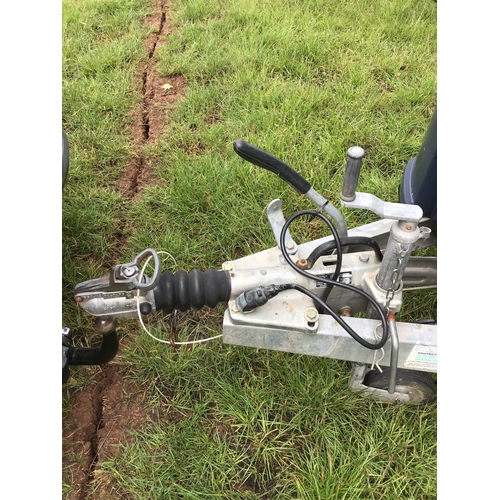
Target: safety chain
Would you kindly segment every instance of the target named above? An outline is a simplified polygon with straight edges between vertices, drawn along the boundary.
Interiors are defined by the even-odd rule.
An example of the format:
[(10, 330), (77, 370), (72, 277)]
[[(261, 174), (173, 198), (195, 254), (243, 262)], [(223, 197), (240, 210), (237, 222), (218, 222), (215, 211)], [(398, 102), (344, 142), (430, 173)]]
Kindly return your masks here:
[(394, 297), (395, 293), (395, 286), (396, 280), (400, 270), (403, 259), (409, 251), (409, 245), (399, 245), (399, 251), (397, 255), (398, 258), (396, 267), (393, 271), (391, 285), (386, 294), (385, 310), (386, 314), (389, 312), (389, 307), (390, 303)]

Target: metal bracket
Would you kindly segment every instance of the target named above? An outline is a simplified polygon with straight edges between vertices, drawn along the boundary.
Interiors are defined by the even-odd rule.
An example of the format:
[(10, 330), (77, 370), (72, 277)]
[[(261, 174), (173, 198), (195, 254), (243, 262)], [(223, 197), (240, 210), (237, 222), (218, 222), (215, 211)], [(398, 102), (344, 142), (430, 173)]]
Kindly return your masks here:
[(366, 386), (363, 383), (364, 378), (368, 369), (366, 365), (355, 363), (353, 363), (352, 366), (350, 379), (348, 385), (351, 390), (360, 394), (361, 396), (384, 402), (409, 403), (410, 399), (409, 395), (401, 392), (394, 391), (390, 393), (386, 390)]
[[(223, 341), (227, 344), (245, 346), (348, 361), (369, 365), (373, 362), (375, 351), (365, 347), (355, 340), (329, 315), (319, 314), (319, 320), (310, 326), (304, 315), (305, 311), (314, 306), (292, 289), (273, 299), (250, 314), (239, 313), (231, 300), (225, 313), (223, 323)], [(397, 367), (402, 368), (433, 373), (437, 373), (437, 327), (432, 325), (397, 322), (397, 338), (398, 346)], [(350, 317), (343, 317), (344, 321), (364, 339), (370, 342), (374, 342), (374, 333), (380, 322), (379, 320)], [(389, 353), (393, 352), (393, 337), (392, 334), (384, 347), (385, 356), (377, 361), (380, 366), (390, 366)]]
[(353, 201), (347, 201), (341, 200), (342, 205), (349, 208), (365, 209), (371, 211), (382, 218), (398, 220), (402, 220), (410, 222), (419, 222), (423, 216), (423, 212), (421, 207), (417, 205), (412, 205), (397, 203), (385, 202), (372, 194), (366, 193), (356, 192), (355, 197)]
[[(285, 219), (282, 210), (282, 203), (280, 199), (275, 199), (268, 204), (266, 211), (269, 222), (273, 231), (274, 237), (279, 247), (280, 244), (280, 238), (282, 229), (285, 224)], [(297, 251), (298, 247), (291, 237), (288, 229), (285, 234), (285, 249), (290, 255), (294, 255)]]

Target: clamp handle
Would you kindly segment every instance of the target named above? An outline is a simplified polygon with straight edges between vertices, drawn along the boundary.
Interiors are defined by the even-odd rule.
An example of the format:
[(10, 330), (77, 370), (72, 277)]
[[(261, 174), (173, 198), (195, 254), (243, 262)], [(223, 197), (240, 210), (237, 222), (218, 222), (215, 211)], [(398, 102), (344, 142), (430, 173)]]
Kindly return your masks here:
[(281, 160), (267, 152), (241, 139), (237, 139), (233, 144), (234, 151), (242, 158), (251, 163), (274, 173), (293, 187), (297, 191), (301, 194), (306, 194), (311, 188), (311, 184), (287, 164)]
[[(74, 291), (75, 299), (81, 298), (80, 296), (87, 294), (102, 293), (126, 292), (135, 289), (144, 291), (148, 291), (156, 287), (159, 283), (161, 271), (161, 264), (157, 253), (152, 249), (146, 249), (136, 256), (136, 258), (131, 263), (116, 265), (105, 277), (89, 280), (81, 283), (76, 286)], [(147, 258), (154, 258), (154, 269), (152, 277), (143, 281), (138, 279), (140, 272), (140, 264)]]
[(341, 200), (348, 202), (353, 201), (356, 197), (356, 188), (359, 180), (359, 176), (362, 162), (365, 152), (360, 146), (352, 146), (347, 153), (348, 157), (345, 170), (342, 189), (340, 196)]

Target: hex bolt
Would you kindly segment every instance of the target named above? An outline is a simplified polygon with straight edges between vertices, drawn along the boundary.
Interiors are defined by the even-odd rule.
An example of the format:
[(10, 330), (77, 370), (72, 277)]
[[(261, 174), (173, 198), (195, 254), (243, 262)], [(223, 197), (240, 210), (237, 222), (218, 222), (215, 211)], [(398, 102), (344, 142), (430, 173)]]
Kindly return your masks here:
[(231, 311), (234, 313), (238, 313), (239, 311), (239, 310), (236, 304), (233, 304), (231, 307)]
[(233, 267), (231, 263), (225, 263), (223, 266), (223, 270), (229, 271), (233, 270)]
[(317, 310), (313, 308), (310, 308), (305, 311), (305, 316), (307, 321), (311, 323), (316, 322), (319, 318), (318, 312)]
[(364, 263), (368, 262), (369, 260), (369, 255), (365, 253), (361, 253), (359, 256), (359, 260)]
[(299, 259), (297, 262), (298, 267), (302, 269), (306, 269), (308, 265), (308, 263), (307, 259)]
[(292, 250), (294, 248), (294, 244), (291, 242), (287, 242), (286, 245), (285, 245), (288, 250)]

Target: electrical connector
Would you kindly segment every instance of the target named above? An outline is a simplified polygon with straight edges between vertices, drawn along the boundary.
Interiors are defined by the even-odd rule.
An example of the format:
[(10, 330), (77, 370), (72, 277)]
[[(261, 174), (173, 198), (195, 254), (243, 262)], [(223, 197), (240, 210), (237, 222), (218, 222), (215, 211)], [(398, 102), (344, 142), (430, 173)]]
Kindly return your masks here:
[(287, 285), (269, 285), (267, 286), (261, 286), (244, 292), (236, 298), (235, 304), (238, 310), (245, 313), (250, 312), (267, 303), (272, 298), (282, 291), (290, 287)]

